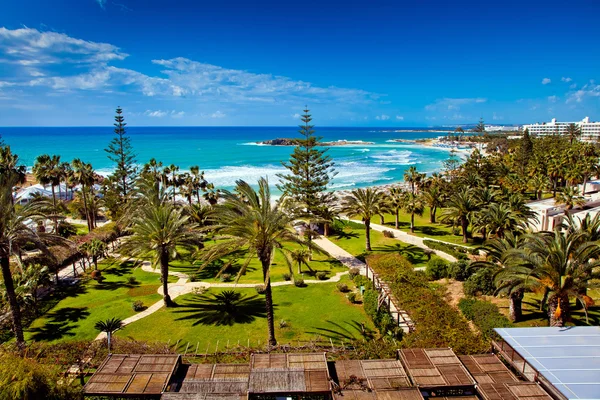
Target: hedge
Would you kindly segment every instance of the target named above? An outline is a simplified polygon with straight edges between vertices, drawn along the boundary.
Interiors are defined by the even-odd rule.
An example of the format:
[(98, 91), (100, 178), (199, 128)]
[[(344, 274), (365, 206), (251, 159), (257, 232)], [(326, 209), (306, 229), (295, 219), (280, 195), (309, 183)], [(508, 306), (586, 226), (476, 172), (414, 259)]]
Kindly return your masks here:
[(468, 259), (468, 255), (472, 253), (467, 249), (463, 247), (454, 245), (447, 243), (424, 239), (423, 242), (425, 245), (432, 249), (439, 250), (453, 256), (458, 259)]
[(366, 313), (372, 320), (382, 335), (386, 335), (401, 338), (402, 330), (398, 328), (393, 319), (386, 309), (381, 306), (378, 310), (379, 292), (370, 288), (363, 293), (363, 306)]
[(496, 305), (488, 301), (481, 300), (470, 298), (464, 298), (459, 301), (458, 306), (466, 318), (472, 321), (480, 330), (485, 338), (490, 339), (499, 338), (492, 328), (511, 327), (512, 323), (502, 314), (499, 311)]
[(474, 354), (489, 351), (489, 345), (481, 336), (472, 332), (464, 316), (460, 312), (449, 305), (445, 299), (445, 291), (438, 286), (429, 284), (424, 273), (418, 271), (414, 271), (412, 265), (403, 257), (397, 254), (379, 254), (368, 257), (368, 263), (389, 285), (390, 289), (398, 301), (398, 306), (409, 314), (415, 325), (415, 330), (404, 337), (401, 343), (402, 347), (424, 348), (451, 347), (459, 354)]

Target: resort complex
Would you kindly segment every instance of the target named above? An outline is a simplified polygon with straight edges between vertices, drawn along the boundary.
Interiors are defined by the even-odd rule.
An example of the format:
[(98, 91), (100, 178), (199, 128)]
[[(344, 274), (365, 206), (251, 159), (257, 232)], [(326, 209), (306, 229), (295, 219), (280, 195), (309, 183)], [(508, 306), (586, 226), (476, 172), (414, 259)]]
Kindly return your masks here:
[(590, 121), (590, 117), (586, 117), (580, 121), (574, 122), (559, 122), (555, 117), (549, 122), (530, 124), (526, 124), (522, 126), (522, 130), (527, 129), (531, 135), (539, 136), (560, 135), (568, 136), (570, 127), (571, 129), (576, 128), (582, 140), (597, 142), (600, 137), (600, 122), (596, 122)]

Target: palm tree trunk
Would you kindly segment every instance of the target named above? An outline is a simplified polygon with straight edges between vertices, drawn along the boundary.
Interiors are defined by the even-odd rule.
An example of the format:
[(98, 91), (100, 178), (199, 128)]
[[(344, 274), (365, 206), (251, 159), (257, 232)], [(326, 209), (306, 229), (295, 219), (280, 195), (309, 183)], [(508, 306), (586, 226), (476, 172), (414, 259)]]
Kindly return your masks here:
[(436, 215), (437, 207), (431, 207), (430, 210), (430, 221), (431, 223), (435, 223), (436, 221)]
[(1, 257), (0, 261), (5, 289), (9, 304), (12, 316), (13, 328), (16, 339), (16, 343), (19, 349), (23, 349), (25, 345), (20, 308), (18, 304), (11, 272), (10, 269), (10, 262), (8, 257)]
[(581, 195), (583, 196), (585, 195), (586, 187), (588, 179), (587, 175), (585, 175), (584, 178), (582, 186), (582, 191)]
[(108, 352), (110, 355), (111, 351), (111, 332), (106, 332), (107, 334), (107, 340)]
[(169, 255), (167, 249), (161, 249), (160, 260), (161, 274), (163, 289), (163, 298), (165, 307), (171, 307), (174, 305), (168, 293), (168, 279)]
[[(56, 208), (56, 201), (55, 188), (54, 184), (51, 184), (51, 188), (53, 200), (53, 206), (55, 210)], [(56, 210), (53, 211), (56, 212)]]
[(415, 212), (411, 213), (411, 217), (410, 232), (413, 233), (414, 233), (414, 213)]
[(510, 300), (509, 307), (509, 317), (512, 322), (517, 322), (521, 319), (522, 315), (522, 302), (524, 294), (524, 289), (518, 289), (511, 292), (509, 299)]
[(568, 319), (570, 313), (568, 296), (564, 294), (552, 294), (548, 299), (548, 304), (549, 326), (554, 327), (563, 327)]
[(370, 236), (370, 220), (367, 220), (364, 222), (365, 226), (365, 230), (366, 236), (365, 234), (366, 244), (366, 251), (372, 251), (371, 247)]
[(384, 217), (383, 214), (380, 214), (380, 225), (384, 225), (385, 223)]
[(545, 288), (544, 291), (542, 299), (540, 301), (539, 307), (539, 311), (543, 311), (545, 305), (547, 301), (549, 292), (547, 288)]
[(327, 237), (329, 236), (329, 222), (325, 222), (324, 225), (324, 236)]
[(399, 229), (399, 213), (397, 209), (395, 212), (395, 229)]
[(91, 232), (92, 228), (91, 227), (90, 220), (87, 203), (87, 197), (85, 192), (85, 188), (86, 187), (82, 186), (82, 194), (84, 205), (84, 210), (88, 227), (88, 232)]
[(467, 243), (468, 241), (468, 222), (467, 218), (463, 217), (461, 219), (461, 226), (463, 238), (463, 243)]
[(274, 320), (273, 303), (271, 286), (270, 279), (267, 279), (268, 272), (270, 268), (271, 259), (271, 255), (264, 251), (259, 253), (259, 258), (261, 262), (263, 271), (263, 278), (265, 282), (265, 303), (267, 319), (268, 331), (268, 340), (269, 346), (276, 346), (277, 342), (275, 337), (274, 326)]
[(98, 270), (98, 257), (97, 255), (93, 255), (92, 258), (95, 268), (95, 270)]

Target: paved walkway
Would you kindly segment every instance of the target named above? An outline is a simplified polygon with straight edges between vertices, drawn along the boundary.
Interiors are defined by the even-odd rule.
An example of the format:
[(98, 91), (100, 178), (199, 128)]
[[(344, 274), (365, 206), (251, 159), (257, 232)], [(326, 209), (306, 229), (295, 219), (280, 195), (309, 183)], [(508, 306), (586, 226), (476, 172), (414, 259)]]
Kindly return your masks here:
[[(373, 223), (369, 224), (373, 230), (381, 232), (386, 231), (390, 231), (394, 233), (394, 238), (403, 242), (425, 249), (433, 251), (435, 254), (444, 259), (451, 262), (456, 262), (457, 260), (455, 257), (442, 251), (429, 248), (428, 246), (424, 244), (424, 240), (430, 240), (452, 245), (456, 245), (449, 243), (436, 239), (432, 238), (424, 238), (412, 235), (406, 232), (386, 226), (381, 225)], [(363, 222), (358, 220), (349, 220), (352, 222), (363, 224)]]

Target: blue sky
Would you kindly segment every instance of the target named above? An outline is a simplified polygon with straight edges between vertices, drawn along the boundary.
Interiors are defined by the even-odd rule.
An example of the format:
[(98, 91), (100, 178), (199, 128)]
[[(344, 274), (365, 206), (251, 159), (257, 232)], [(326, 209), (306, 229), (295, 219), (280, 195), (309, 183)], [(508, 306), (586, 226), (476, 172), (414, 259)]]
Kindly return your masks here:
[(324, 126), (434, 126), (475, 123), (481, 116), (489, 125), (544, 121), (556, 116), (559, 120), (600, 119), (600, 55), (598, 51), (600, 2), (596, 0), (446, 1), (428, 0), (397, 1), (292, 1), (76, 0), (18, 0), (0, 4), (0, 126), (90, 126), (110, 124), (116, 105), (123, 106), (129, 125), (294, 125), (305, 103), (312, 111), (316, 124)]

